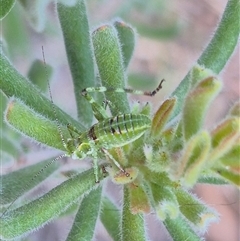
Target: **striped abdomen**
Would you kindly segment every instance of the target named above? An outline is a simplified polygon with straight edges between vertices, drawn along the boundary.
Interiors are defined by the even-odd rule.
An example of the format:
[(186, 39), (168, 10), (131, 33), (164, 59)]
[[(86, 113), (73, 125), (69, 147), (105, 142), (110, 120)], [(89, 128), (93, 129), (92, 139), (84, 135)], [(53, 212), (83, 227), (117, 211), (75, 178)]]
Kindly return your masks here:
[(90, 130), (86, 133), (89, 139), (93, 140), (100, 146), (104, 148), (109, 149), (115, 147), (120, 147), (132, 142), (140, 137), (151, 125), (151, 121), (146, 115), (138, 114), (124, 114), (109, 118), (108, 118), (92, 126)]

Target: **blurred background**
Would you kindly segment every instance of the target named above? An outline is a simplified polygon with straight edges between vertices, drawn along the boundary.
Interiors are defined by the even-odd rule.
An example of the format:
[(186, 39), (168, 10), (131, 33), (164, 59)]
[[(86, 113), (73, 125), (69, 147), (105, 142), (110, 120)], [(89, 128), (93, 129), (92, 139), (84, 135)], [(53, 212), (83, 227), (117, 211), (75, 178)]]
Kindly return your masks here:
[[(227, 0), (207, 0), (197, 1), (181, 0), (177, 1), (171, 0), (135, 0), (131, 1), (123, 0), (87, 0), (87, 4), (91, 29), (93, 30), (99, 25), (118, 17), (131, 24), (136, 30), (137, 34), (135, 51), (128, 69), (129, 78), (127, 84), (135, 89), (154, 89), (162, 78), (165, 78), (164, 87), (157, 96), (152, 99), (139, 96), (130, 96), (131, 99), (152, 102), (155, 111), (162, 102), (177, 86), (197, 60), (210, 40), (224, 10)], [(1, 32), (3, 49), (9, 58), (22, 75), (27, 76), (32, 63), (36, 59), (42, 60), (42, 45), (44, 49), (47, 64), (53, 66), (53, 71), (51, 79), (51, 89), (54, 103), (75, 118), (77, 116), (70, 71), (68, 67), (64, 44), (54, 2), (49, 0), (32, 1), (22, 0), (17, 2), (11, 11), (1, 24)], [(240, 220), (239, 209), (239, 192), (230, 185), (221, 186), (199, 185), (193, 191), (221, 214), (221, 222), (211, 225), (208, 232), (204, 235), (207, 241), (235, 241), (240, 240), (239, 227)], [(210, 130), (216, 125), (217, 121), (225, 116), (231, 105), (240, 98), (239, 65), (239, 46), (220, 75), (224, 85), (223, 89), (210, 108), (205, 124), (206, 128)], [(63, 218), (49, 225), (30, 236), (27, 240), (64, 240), (70, 220)], [(146, 218), (149, 231), (149, 236), (151, 241), (170, 240), (165, 229), (152, 214)], [(24, 141), (25, 146), (31, 151), (28, 158), (21, 156), (19, 165), (25, 165), (31, 158), (31, 163), (40, 159), (45, 155), (57, 153), (51, 150), (46, 151), (38, 145)], [(103, 227), (99, 224), (96, 240), (112, 240), (104, 234)], [(62, 225), (66, 225), (66, 229), (63, 234), (59, 234)], [(10, 166), (7, 171), (12, 170)]]

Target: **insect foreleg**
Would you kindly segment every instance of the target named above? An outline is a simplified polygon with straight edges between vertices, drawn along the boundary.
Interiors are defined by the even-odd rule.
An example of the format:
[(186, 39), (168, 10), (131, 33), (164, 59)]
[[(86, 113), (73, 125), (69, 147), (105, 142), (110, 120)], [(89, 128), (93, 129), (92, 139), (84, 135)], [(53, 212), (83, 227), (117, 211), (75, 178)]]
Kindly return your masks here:
[[(93, 111), (93, 113), (96, 119), (99, 121), (103, 120), (109, 117), (107, 113), (105, 108), (97, 103), (92, 97), (93, 96), (89, 95), (87, 90), (85, 89), (83, 90), (82, 91), (82, 96), (84, 96), (86, 100), (90, 103)], [(89, 89), (88, 87), (87, 89)]]
[(91, 155), (93, 159), (93, 166), (95, 178), (95, 182), (98, 183), (99, 183), (99, 176), (98, 161), (98, 154), (95, 143), (93, 142), (89, 142), (90, 152), (88, 152), (88, 155)]
[(70, 124), (67, 124), (67, 128), (71, 137), (72, 137), (72, 139), (76, 138), (76, 133), (77, 135), (77, 137), (81, 135), (82, 133), (77, 130), (77, 128)]

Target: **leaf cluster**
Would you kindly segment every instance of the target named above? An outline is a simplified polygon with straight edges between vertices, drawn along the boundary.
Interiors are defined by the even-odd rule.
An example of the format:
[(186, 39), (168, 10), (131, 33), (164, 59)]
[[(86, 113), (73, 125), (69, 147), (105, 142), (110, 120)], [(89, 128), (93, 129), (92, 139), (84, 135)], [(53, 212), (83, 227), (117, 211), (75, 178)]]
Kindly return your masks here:
[[(66, 240), (93, 240), (95, 225), (99, 217), (113, 240), (147, 240), (146, 230), (143, 215), (153, 212), (164, 224), (174, 240), (201, 240), (198, 233), (207, 231), (208, 224), (219, 219), (218, 215), (214, 210), (203, 203), (188, 190), (198, 183), (221, 184), (232, 183), (239, 188), (240, 184), (239, 162), (240, 150), (240, 118), (239, 103), (235, 103), (225, 118), (209, 131), (205, 129), (203, 125), (209, 106), (223, 87), (217, 75), (224, 67), (235, 48), (239, 37), (239, 27), (238, 20), (239, 0), (229, 0), (220, 23), (211, 41), (199, 59), (170, 97), (163, 101), (154, 115), (150, 106), (137, 104), (131, 109), (126, 93), (106, 93), (104, 98), (110, 101), (110, 109), (112, 117), (122, 113), (146, 114), (153, 120), (150, 129), (140, 138), (124, 147), (114, 148), (109, 151), (129, 175), (124, 174), (116, 168), (107, 156), (104, 161), (104, 166), (99, 165), (101, 183), (96, 185), (92, 169), (74, 175), (44, 195), (18, 207), (8, 208), (1, 217), (0, 236), (2, 240), (13, 240), (36, 230), (52, 220), (76, 211), (74, 222)], [(127, 68), (134, 50), (136, 32), (131, 26), (120, 20), (114, 20), (110, 23), (101, 25), (93, 31), (89, 30), (89, 25), (85, 1), (78, 0), (71, 4), (57, 3), (57, 11), (63, 34), (69, 64), (73, 80), (78, 112), (78, 122), (58, 107), (53, 105), (42, 92), (46, 89), (48, 79), (39, 82), (39, 72), (43, 63), (38, 61), (34, 63), (29, 74), (30, 82), (16, 70), (2, 51), (0, 57), (1, 119), (6, 119), (2, 126), (2, 143), (3, 157), (9, 155), (15, 157), (20, 153), (19, 149), (12, 140), (3, 137), (9, 133), (19, 140), (20, 135), (9, 129), (8, 126), (36, 141), (60, 150), (65, 150), (59, 132), (59, 126), (64, 137), (68, 139), (69, 135), (66, 125), (70, 123), (81, 132), (87, 131), (92, 124), (93, 113), (90, 104), (79, 94), (83, 88), (100, 85), (113, 88), (125, 88), (127, 79)], [(34, 187), (58, 169), (58, 165), (52, 165), (53, 160), (47, 161), (1, 176), (1, 206), (15, 202), (18, 197)], [(108, 178), (114, 183), (123, 187), (123, 202), (120, 210), (105, 196), (102, 190)], [(7, 1), (0, 12), (2, 18), (9, 12), (15, 1)], [(29, 176), (33, 176), (30, 185), (28, 182)], [(24, 180), (21, 184), (18, 180)]]

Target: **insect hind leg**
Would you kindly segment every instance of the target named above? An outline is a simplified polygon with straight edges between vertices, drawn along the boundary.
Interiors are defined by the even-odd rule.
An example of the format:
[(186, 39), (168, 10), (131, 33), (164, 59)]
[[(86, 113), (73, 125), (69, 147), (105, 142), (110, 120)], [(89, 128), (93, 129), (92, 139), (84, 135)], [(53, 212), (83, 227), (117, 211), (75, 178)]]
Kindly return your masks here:
[[(85, 88), (82, 92), (82, 95), (87, 96), (88, 96), (88, 93), (103, 92), (113, 92), (124, 93), (122, 92), (133, 94), (139, 95), (154, 96), (161, 88), (162, 90), (162, 83), (166, 80), (162, 79), (157, 87), (157, 88), (152, 91), (146, 91), (136, 90), (128, 88), (115, 88), (100, 86), (102, 87), (89, 87)], [(91, 95), (90, 97), (92, 98)]]
[(106, 108), (101, 105), (99, 105), (89, 93), (90, 92), (98, 92), (96, 91), (90, 91), (90, 89), (97, 89), (93, 87), (90, 87), (88, 88), (83, 89), (81, 93), (84, 98), (90, 103), (93, 111), (93, 113), (95, 117), (98, 121), (101, 121), (109, 117), (106, 111)]
[(131, 175), (129, 173), (124, 170), (121, 166), (115, 159), (106, 149), (102, 148), (102, 150), (106, 156), (108, 156), (119, 170), (127, 176), (125, 177), (129, 177)]

